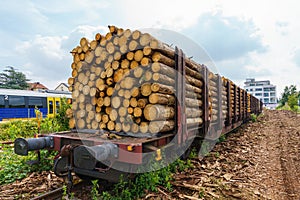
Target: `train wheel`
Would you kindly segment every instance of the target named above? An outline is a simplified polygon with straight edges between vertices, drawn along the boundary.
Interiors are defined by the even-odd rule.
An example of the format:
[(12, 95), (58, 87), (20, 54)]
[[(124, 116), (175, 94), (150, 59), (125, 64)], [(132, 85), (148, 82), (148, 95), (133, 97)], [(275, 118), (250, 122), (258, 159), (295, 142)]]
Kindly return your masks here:
[(55, 175), (57, 175), (59, 177), (64, 177), (68, 175), (68, 157), (60, 157), (56, 159), (54, 165), (54, 170), (53, 168)]

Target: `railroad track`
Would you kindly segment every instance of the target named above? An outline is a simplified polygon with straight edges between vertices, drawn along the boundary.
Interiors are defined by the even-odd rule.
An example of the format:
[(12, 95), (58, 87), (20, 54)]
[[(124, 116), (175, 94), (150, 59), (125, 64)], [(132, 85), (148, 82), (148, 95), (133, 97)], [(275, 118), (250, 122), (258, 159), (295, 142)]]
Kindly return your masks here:
[[(35, 197), (30, 200), (51, 200), (62, 199), (64, 191), (64, 189), (65, 188), (61, 187), (54, 190), (48, 192), (36, 197)], [(90, 184), (90, 182), (86, 181), (81, 181), (77, 183), (73, 186), (71, 192), (75, 192), (81, 189), (81, 188)]]

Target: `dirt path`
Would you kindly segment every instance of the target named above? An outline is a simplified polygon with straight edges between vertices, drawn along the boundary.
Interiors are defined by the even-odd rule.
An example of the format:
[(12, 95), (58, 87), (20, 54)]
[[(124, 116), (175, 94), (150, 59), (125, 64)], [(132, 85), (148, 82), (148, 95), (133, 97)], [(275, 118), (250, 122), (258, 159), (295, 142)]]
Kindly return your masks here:
[[(227, 137), (226, 141), (216, 145), (213, 151), (209, 155), (200, 161), (196, 159), (191, 160), (196, 167), (192, 170), (175, 175), (175, 181), (173, 182), (174, 190), (172, 193), (165, 193), (173, 198), (194, 199), (288, 199), (300, 200), (300, 116), (287, 111), (264, 111), (263, 116), (259, 117), (257, 122), (247, 124)], [(161, 193), (159, 196), (165, 198), (169, 198)]]
[(263, 119), (263, 126), (265, 123), (265, 127), (258, 127), (262, 130), (258, 135), (261, 139), (256, 148), (259, 152), (255, 158), (257, 159), (257, 167), (254, 179), (261, 184), (257, 184), (261, 192), (273, 199), (300, 199), (300, 117), (289, 112), (279, 111), (275, 111), (271, 113), (267, 113)]

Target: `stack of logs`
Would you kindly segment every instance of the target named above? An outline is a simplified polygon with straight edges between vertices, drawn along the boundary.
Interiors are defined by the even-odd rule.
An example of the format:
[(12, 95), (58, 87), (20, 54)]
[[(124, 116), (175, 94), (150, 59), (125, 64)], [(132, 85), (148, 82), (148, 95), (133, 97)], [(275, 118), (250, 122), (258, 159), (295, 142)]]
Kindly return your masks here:
[[(222, 122), (226, 119), (227, 113), (227, 88), (226, 90), (227, 79), (223, 78), (221, 80), (219, 84), (219, 82), (218, 75), (215, 74), (211, 72), (209, 72), (208, 81), (209, 81), (208, 88), (209, 94), (208, 92), (209, 98), (209, 116), (211, 116), (211, 117), (210, 121), (213, 123), (217, 123), (219, 119), (220, 114), (219, 111), (223, 113), (221, 113), (222, 118), (220, 122)], [(221, 99), (219, 99), (219, 92), (221, 92)], [(220, 109), (219, 105), (221, 105)]]
[(221, 120), (225, 120), (228, 112), (227, 109), (228, 105), (227, 100), (227, 90), (226, 86), (227, 84), (227, 80), (224, 79), (226, 78), (222, 78), (222, 115), (223, 119)]
[[(72, 68), (72, 77), (68, 79), (69, 89), (72, 93), (72, 103), (73, 117), (70, 121), (70, 128), (99, 130), (97, 129), (138, 134), (153, 134), (173, 131), (176, 124), (174, 120), (176, 110), (175, 105), (176, 98), (175, 83), (176, 71), (174, 70), (175, 64), (175, 53), (174, 49), (156, 39), (149, 34), (138, 31), (124, 30), (113, 26), (109, 26), (109, 31), (106, 35), (96, 34), (94, 40), (89, 41), (85, 38), (81, 38), (80, 45), (72, 50), (73, 59)], [(202, 92), (204, 87), (202, 73), (204, 66), (197, 63), (189, 59), (185, 58), (186, 84), (186, 90), (185, 99), (187, 122), (188, 127), (200, 127), (203, 121), (202, 116)]]
[(211, 120), (212, 122), (216, 122), (218, 119), (218, 104), (219, 100), (218, 95), (218, 76), (214, 74), (211, 72), (209, 72), (208, 80), (209, 96), (209, 116), (211, 116)]

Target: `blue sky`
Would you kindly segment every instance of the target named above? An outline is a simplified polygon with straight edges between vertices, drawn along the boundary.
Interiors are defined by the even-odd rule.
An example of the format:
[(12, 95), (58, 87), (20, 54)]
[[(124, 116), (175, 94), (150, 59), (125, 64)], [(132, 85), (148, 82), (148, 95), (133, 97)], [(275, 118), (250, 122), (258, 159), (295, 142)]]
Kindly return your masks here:
[(31, 0), (25, 1), (9, 0), (3, 0), (0, 7), (0, 72), (7, 66), (12, 66), (26, 74), (29, 79), (42, 82), (52, 90), (61, 82), (66, 82), (71, 73), (72, 56), (69, 52), (79, 43), (79, 39), (84, 36), (93, 39), (96, 32), (104, 33), (108, 31), (107, 26), (112, 24), (120, 27), (134, 29), (157, 28), (163, 28), (183, 34), (199, 46), (190, 53), (187, 49), (189, 56), (197, 56), (200, 51), (207, 52), (207, 57), (211, 58), (210, 62), (199, 60), (212, 68), (217, 68), (218, 72), (242, 86), (244, 81), (248, 76), (259, 80), (268, 79), (279, 88), (277, 92), (279, 97), (285, 85), (295, 84), (300, 90), (300, 43), (299, 2), (290, 0), (274, 2), (269, 0), (261, 1), (213, 0), (209, 1), (205, 0), (167, 1), (160, 1), (156, 0), (148, 1), (129, 0), (119, 1), (115, 0), (109, 1), (102, 0), (92, 1), (88, 0), (44, 1)]

